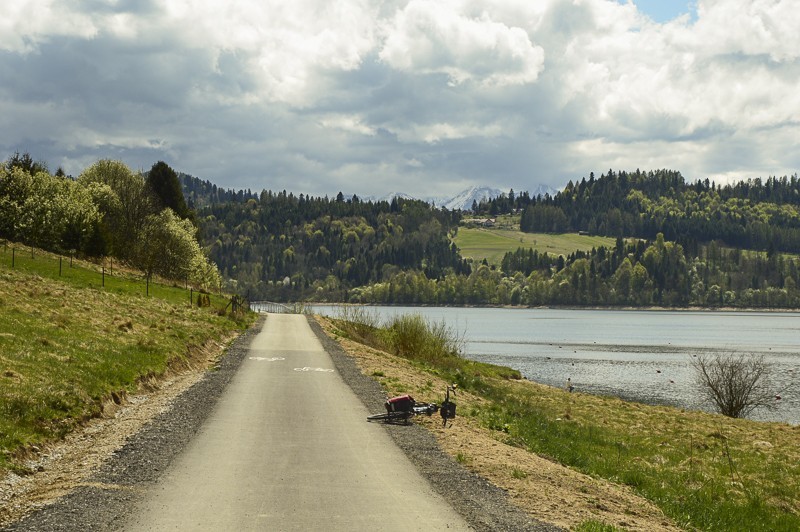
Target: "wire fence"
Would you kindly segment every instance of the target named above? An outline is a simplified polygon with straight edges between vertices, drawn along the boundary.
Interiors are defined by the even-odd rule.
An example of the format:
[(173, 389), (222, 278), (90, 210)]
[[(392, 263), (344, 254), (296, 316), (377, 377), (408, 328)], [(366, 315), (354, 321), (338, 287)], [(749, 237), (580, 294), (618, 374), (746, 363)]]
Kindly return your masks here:
[(131, 269), (110, 257), (95, 259), (80, 258), (74, 253), (63, 255), (44, 251), (40, 249), (0, 239), (0, 264), (13, 269), (51, 278), (68, 280), (77, 286), (138, 294), (163, 298), (174, 303), (184, 302), (200, 307), (214, 307), (224, 311), (240, 312), (250, 307), (247, 299), (237, 295), (230, 297), (224, 296), (221, 285), (215, 294), (191, 285), (187, 278), (182, 281), (170, 280), (149, 276)]

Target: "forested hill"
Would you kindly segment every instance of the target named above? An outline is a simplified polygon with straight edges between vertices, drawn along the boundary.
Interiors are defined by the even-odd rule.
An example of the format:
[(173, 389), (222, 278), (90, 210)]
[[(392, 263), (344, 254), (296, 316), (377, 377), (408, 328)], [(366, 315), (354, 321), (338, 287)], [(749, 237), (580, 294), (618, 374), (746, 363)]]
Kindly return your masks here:
[(320, 198), (283, 192), (230, 191), (193, 178), (183, 181), (188, 204), (195, 208), (205, 247), (235, 291), (248, 297), (294, 301), (348, 301), (364, 303), (574, 305), (792, 307), (800, 305), (798, 262), (795, 257), (781, 255), (780, 250), (798, 249), (798, 177), (749, 181), (725, 187), (706, 181), (688, 184), (678, 172), (663, 170), (651, 172), (614, 172), (568, 184), (561, 193), (534, 197), (510, 192), (476, 207), (486, 214), (521, 212), (521, 229), (539, 232), (587, 232), (617, 237), (616, 246), (558, 256), (523, 248), (506, 254), (500, 268), (464, 260), (450, 238), (457, 230), (462, 213), (438, 209), (418, 200), (364, 202), (355, 197)]
[(439, 278), (447, 273), (466, 274), (471, 270), (447, 235), (460, 221), (460, 213), (434, 209), (423, 201), (398, 199), (388, 202), (363, 202), (356, 198), (344, 199), (341, 194), (331, 199), (264, 191), (257, 197), (247, 193), (228, 202), (204, 200), (207, 205), (198, 211), (201, 233), (213, 259), (225, 275), (237, 281), (238, 291), (251, 297), (298, 300), (316, 296), (344, 300), (349, 289), (382, 281), (406, 270), (421, 271), (429, 278)]
[[(563, 191), (552, 197), (535, 198), (525, 207), (520, 229), (529, 232), (557, 232), (586, 231), (592, 234), (653, 239), (661, 232), (667, 240), (678, 241), (691, 253), (699, 243), (719, 240), (731, 247), (800, 253), (800, 181), (797, 176), (750, 180), (723, 186), (706, 180), (687, 183), (679, 172), (668, 170), (644, 172), (610, 171), (596, 179), (593, 174), (577, 183), (570, 182)], [(489, 211), (493, 205), (482, 205), (483, 210)]]

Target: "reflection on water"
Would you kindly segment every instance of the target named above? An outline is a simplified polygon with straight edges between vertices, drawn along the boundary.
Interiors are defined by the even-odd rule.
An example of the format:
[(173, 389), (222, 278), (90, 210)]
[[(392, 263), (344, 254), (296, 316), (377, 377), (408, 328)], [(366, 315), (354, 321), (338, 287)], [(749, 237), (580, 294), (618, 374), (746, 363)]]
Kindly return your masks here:
[[(774, 412), (756, 412), (754, 418), (800, 424), (800, 314), (794, 313), (696, 312), (584, 310), (411, 307), (369, 307), (369, 311), (384, 319), (400, 314), (417, 313), (432, 321), (443, 321), (464, 339), (466, 357), (519, 369), (527, 379), (562, 388), (569, 378), (578, 391), (610, 395), (652, 404), (665, 404), (692, 409), (707, 407), (698, 402), (691, 359), (699, 353), (751, 352), (764, 354), (774, 366), (776, 391), (794, 382), (794, 389), (781, 393), (780, 408)], [(336, 316), (339, 310), (334, 306), (313, 307), (319, 313)]]

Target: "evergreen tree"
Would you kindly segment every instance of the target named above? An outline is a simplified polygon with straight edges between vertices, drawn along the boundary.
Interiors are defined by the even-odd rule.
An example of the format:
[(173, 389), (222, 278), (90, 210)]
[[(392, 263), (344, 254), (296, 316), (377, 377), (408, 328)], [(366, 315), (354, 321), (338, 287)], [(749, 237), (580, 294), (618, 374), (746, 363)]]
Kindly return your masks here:
[(154, 194), (162, 208), (170, 208), (182, 219), (191, 218), (191, 214), (187, 206), (183, 193), (181, 184), (177, 174), (172, 168), (163, 161), (159, 161), (153, 165), (147, 176), (147, 184)]

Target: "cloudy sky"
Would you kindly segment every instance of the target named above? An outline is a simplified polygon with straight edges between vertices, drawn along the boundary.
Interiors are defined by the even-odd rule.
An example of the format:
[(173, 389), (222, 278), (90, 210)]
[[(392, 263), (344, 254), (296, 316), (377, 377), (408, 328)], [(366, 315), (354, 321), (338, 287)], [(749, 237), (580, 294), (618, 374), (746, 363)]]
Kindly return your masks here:
[(0, 159), (20, 150), (76, 176), (98, 158), (120, 159), (135, 169), (148, 169), (157, 161), (226, 187), (282, 190), (320, 195), (339, 192), (378, 195), (399, 191), (419, 196), (447, 196), (474, 184), (529, 191), (541, 183), (559, 188), (569, 180), (612, 169), (679, 169), (688, 180), (710, 177), (715, 180), (790, 175), (800, 170), (800, 2), (796, 0), (673, 0), (250, 0), (17, 0), (0, 2)]

